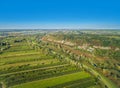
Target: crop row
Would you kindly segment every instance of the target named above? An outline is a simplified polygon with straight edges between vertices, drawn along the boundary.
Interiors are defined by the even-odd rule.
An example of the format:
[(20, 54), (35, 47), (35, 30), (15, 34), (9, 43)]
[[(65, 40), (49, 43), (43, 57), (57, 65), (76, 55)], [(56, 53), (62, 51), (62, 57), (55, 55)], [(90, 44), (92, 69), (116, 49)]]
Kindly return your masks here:
[[(78, 80), (81, 80), (91, 77), (91, 75), (83, 71), (79, 72), (78, 72), (67, 74), (66, 74), (59, 76), (45, 79), (41, 80), (32, 81), (32, 82), (25, 83), (11, 87), (14, 88), (49, 88), (59, 85), (63, 85), (61, 84), (67, 83)], [(62, 86), (61, 88), (63, 88)], [(74, 88), (76, 88), (75, 86)]]
[(55, 65), (63, 64), (66, 62), (63, 62), (57, 59), (45, 59), (47, 60), (34, 61), (30, 62), (18, 63), (6, 65), (0, 66), (0, 74), (4, 74), (14, 72), (26, 70), (38, 68), (42, 68), (43, 67)]
[(23, 72), (12, 74), (6, 75), (1, 77), (2, 79), (6, 79), (4, 80), (7, 86), (12, 86), (16, 84), (19, 84), (35, 80), (37, 80), (50, 77), (55, 76), (61, 75), (67, 73), (78, 71), (78, 69), (76, 67), (68, 65), (61, 65), (63, 66), (59, 66), (51, 68), (47, 69), (49, 68), (45, 69), (32, 70), (24, 72)]
[(15, 52), (25, 50), (31, 50), (27, 45), (25, 46), (12, 46), (7, 50), (5, 51), (8, 52)]
[(85, 88), (90, 86), (95, 85), (95, 78), (91, 77), (86, 78), (73, 81), (68, 82), (54, 86), (50, 87), (51, 88)]
[(47, 56), (38, 54), (34, 54), (30, 55), (24, 55), (12, 57), (2, 58), (0, 60), (0, 65), (3, 65), (17, 63), (24, 62), (37, 61), (45, 59), (52, 59), (52, 57), (51, 56)]
[(34, 50), (22, 50), (24, 51), (11, 52), (3, 52), (0, 57), (2, 58), (7, 57), (11, 57), (23, 55), (35, 53), (39, 53)]

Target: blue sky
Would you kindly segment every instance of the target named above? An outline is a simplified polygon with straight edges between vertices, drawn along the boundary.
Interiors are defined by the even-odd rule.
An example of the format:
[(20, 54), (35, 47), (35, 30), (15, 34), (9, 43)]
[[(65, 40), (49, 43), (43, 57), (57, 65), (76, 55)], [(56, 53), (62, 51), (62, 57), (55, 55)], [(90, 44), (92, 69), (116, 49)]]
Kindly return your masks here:
[(17, 29), (26, 28), (49, 28), (75, 28), (99, 28), (120, 28), (120, 0), (0, 0), (0, 29), (4, 28), (6, 29), (19, 28)]

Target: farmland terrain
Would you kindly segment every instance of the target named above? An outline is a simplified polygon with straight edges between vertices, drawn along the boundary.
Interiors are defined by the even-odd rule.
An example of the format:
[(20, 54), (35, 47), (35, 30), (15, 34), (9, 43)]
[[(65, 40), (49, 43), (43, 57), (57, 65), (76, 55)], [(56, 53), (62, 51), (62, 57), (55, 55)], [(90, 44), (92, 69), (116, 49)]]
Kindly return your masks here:
[(119, 88), (120, 86), (120, 31), (118, 30), (101, 31), (97, 30), (58, 30), (32, 30), (30, 31), (22, 30), (20, 31), (5, 31), (7, 32), (1, 31), (0, 34), (0, 88)]

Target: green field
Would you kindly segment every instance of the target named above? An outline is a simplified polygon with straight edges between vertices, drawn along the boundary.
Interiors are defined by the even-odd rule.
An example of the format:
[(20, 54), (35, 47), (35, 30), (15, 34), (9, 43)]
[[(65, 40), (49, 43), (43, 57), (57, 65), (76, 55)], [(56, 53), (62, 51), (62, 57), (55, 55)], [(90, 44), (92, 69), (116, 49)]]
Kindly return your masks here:
[(77, 72), (75, 73), (69, 74), (61, 76), (50, 78), (42, 80), (30, 82), (31, 83), (27, 83), (13, 87), (11, 88), (48, 88), (56, 85), (61, 84), (68, 82), (77, 80), (81, 79), (85, 79), (86, 78), (91, 77), (88, 73), (84, 72)]

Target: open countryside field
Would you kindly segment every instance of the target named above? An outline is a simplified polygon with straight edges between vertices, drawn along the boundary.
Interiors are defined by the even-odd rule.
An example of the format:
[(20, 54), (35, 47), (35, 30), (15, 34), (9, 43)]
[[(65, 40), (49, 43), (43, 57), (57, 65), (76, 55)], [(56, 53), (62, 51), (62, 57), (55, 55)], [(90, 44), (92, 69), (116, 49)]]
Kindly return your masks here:
[[(97, 75), (91, 73), (89, 69), (92, 69), (93, 73), (96, 73), (95, 68), (94, 68), (87, 63), (86, 57), (82, 56), (78, 56), (82, 54), (77, 51), (77, 56), (75, 50), (72, 50), (75, 48), (68, 45), (60, 44), (60, 42), (56, 42), (56, 40), (52, 41), (54, 42), (48, 41), (48, 37), (43, 35), (44, 34), (36, 34), (32, 35), (16, 35), (12, 37), (6, 37), (1, 39), (0, 44), (0, 50), (1, 48), (0, 55), (0, 88), (108, 88), (117, 88), (116, 86), (110, 87), (108, 86), (109, 82), (106, 82), (108, 85), (103, 82), (100, 78), (98, 72)], [(55, 35), (52, 35), (51, 39), (53, 39), (52, 37)], [(86, 52), (81, 52), (86, 54), (87, 56)]]
[[(70, 86), (72, 81), (72, 85), (73, 84), (77, 83), (77, 87), (79, 85), (81, 85), (81, 87), (84, 83), (84, 81), (88, 79), (92, 83), (85, 82), (88, 84), (87, 87), (96, 85), (95, 84), (95, 78), (90, 74), (84, 71), (80, 68), (79, 68), (74, 65), (72, 65), (64, 60), (62, 60), (58, 57), (48, 52), (44, 47), (42, 48), (37, 48), (37, 50), (35, 49), (36, 45), (34, 45), (35, 43), (31, 40), (28, 39), (30, 38), (19, 38), (21, 39), (14, 37), (13, 39), (13, 36), (10, 40), (10, 37), (8, 41), (8, 39), (4, 39), (3, 41), (7, 41), (8, 45), (6, 45), (7, 48), (1, 52), (0, 57), (0, 88), (29, 88), (44, 88), (53, 87), (53, 88), (57, 86), (58, 87)], [(33, 42), (30, 42), (31, 41)], [(83, 84), (82, 82), (83, 81)], [(79, 83), (80, 81), (80, 84)]]

